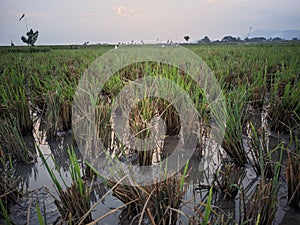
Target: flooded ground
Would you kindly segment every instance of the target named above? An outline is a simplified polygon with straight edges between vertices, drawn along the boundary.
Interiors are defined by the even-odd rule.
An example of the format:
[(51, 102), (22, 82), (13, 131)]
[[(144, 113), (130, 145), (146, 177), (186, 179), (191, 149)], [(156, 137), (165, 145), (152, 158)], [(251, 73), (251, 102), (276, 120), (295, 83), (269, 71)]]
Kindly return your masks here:
[[(19, 202), (11, 207), (10, 216), (12, 220), (17, 224), (39, 224), (36, 208), (37, 201), (42, 213), (46, 216), (47, 224), (54, 224), (60, 222), (60, 214), (54, 202), (55, 198), (57, 197), (57, 193), (45, 166), (44, 166), (40, 157), (37, 157), (36, 162), (30, 165), (18, 165), (16, 168), (15, 175), (21, 178), (20, 188), (25, 194), (17, 201)], [(72, 145), (71, 136), (69, 135), (63, 138), (58, 142), (45, 145), (38, 145), (47, 160), (48, 164), (59, 178), (58, 174), (55, 169), (55, 165), (51, 157), (54, 157), (58, 164), (63, 179), (67, 185), (71, 184), (71, 178), (68, 170), (69, 162), (68, 155), (62, 153), (67, 151), (67, 146)], [(120, 206), (121, 202), (110, 194), (92, 211), (93, 219), (103, 215), (108, 212), (113, 208)], [(94, 181), (94, 187), (91, 194), (91, 204), (94, 205), (108, 190), (106, 186), (99, 181)], [(106, 218), (100, 222), (102, 224), (119, 224), (118, 214)], [(56, 152), (56, 156), (51, 152)]]
[[(55, 197), (57, 197), (55, 190), (50, 177), (45, 167), (42, 163), (41, 158), (37, 157), (36, 162), (30, 165), (17, 165), (15, 175), (21, 177), (20, 188), (26, 194), (21, 197), (16, 205), (12, 206), (10, 213), (11, 219), (17, 224), (38, 224), (38, 219), (36, 211), (36, 202), (45, 216), (47, 224), (54, 224), (60, 222), (60, 214), (54, 203)], [(187, 203), (181, 210), (187, 213), (191, 212), (192, 205), (196, 202), (205, 202), (207, 197), (208, 189), (214, 173), (217, 163), (213, 163), (207, 170), (202, 171), (203, 166), (198, 157), (193, 156), (190, 161), (190, 167), (189, 184), (183, 201)], [(72, 144), (72, 136), (68, 134), (57, 141), (41, 145), (39, 147), (46, 158), (49, 165), (54, 171), (55, 166), (51, 157), (55, 158), (57, 162), (63, 178), (67, 184), (72, 183), (68, 169), (68, 162), (67, 147)], [(273, 225), (286, 224), (300, 224), (300, 214), (287, 206), (287, 188), (284, 182), (284, 176), (281, 179), (281, 187), (278, 195), (279, 205), (275, 220)], [(111, 194), (109, 194), (95, 207), (92, 213), (93, 218), (97, 218), (124, 204)], [(222, 197), (216, 197), (214, 205), (219, 207), (226, 212), (233, 212), (237, 215), (239, 212), (238, 199), (232, 200), (222, 199)], [(93, 205), (109, 190), (102, 182), (98, 180), (94, 183), (94, 187), (91, 196), (91, 204)], [(106, 224), (111, 225), (120, 223), (124, 211), (119, 210), (103, 219), (99, 224)], [(171, 137), (166, 140), (165, 151), (172, 149), (178, 142), (178, 138)], [(249, 182), (257, 176), (252, 168), (248, 168), (244, 182)], [(272, 142), (278, 142), (278, 139), (273, 135), (271, 139), (271, 146), (276, 144)], [(142, 221), (146, 224), (151, 224), (146, 218)], [(122, 224), (127, 224), (129, 221), (124, 220)], [(219, 195), (216, 191), (215, 196)]]
[[(54, 202), (57, 195), (56, 191), (49, 174), (40, 157), (36, 157), (36, 161), (28, 165), (18, 164), (15, 169), (15, 176), (20, 178), (19, 188), (24, 194), (15, 205), (11, 207), (10, 214), (11, 219), (17, 224), (38, 224), (37, 204), (41, 211), (47, 224), (59, 224), (61, 221), (60, 214)], [(188, 215), (193, 215), (194, 205), (199, 205), (200, 202), (206, 202), (210, 185), (214, 179), (214, 175), (224, 160), (217, 154), (212, 158), (204, 152), (200, 158), (198, 154), (194, 154), (188, 163), (190, 168), (188, 182), (186, 186), (187, 191), (183, 199), (184, 205), (180, 210)], [(39, 131), (39, 123), (37, 123), (34, 137), (28, 137), (27, 143), (32, 149), (36, 144), (46, 159), (48, 164), (55, 174), (59, 177), (59, 173), (55, 170), (59, 170), (61, 175), (60, 182), (64, 181), (67, 185), (71, 185), (71, 178), (68, 170), (69, 166), (69, 157), (67, 151), (72, 145), (79, 159), (82, 155), (74, 145), (71, 132), (60, 132), (56, 141), (47, 141), (45, 134)], [(94, 181), (90, 199), (92, 207), (97, 204), (93, 209), (92, 216), (95, 219), (102, 216), (123, 205), (123, 203), (111, 194), (105, 195), (109, 190), (107, 186), (99, 180)], [(280, 185), (278, 196), (278, 209), (274, 221), (274, 225), (300, 224), (300, 213), (288, 207), (288, 196), (284, 173), (284, 169), (281, 169), (281, 176), (279, 181)], [(225, 213), (233, 213), (234, 218), (238, 221), (240, 213), (238, 194), (235, 199), (224, 199), (218, 190), (214, 191), (213, 205), (220, 208)], [(104, 217), (99, 224), (105, 224), (109, 225), (120, 224), (130, 224), (131, 221), (123, 218), (127, 210), (117, 210), (116, 212)], [(176, 135), (164, 139), (160, 157), (165, 158), (174, 150), (180, 141), (179, 137)], [(282, 142), (286, 144), (289, 143), (289, 135), (279, 135), (268, 131), (268, 144), (270, 149)], [(243, 180), (243, 186), (247, 187), (251, 183), (258, 184), (257, 174), (249, 164), (246, 168), (245, 178)], [(266, 118), (265, 113), (259, 114), (252, 113), (249, 119), (256, 128), (264, 127)], [(243, 136), (244, 147), (249, 150), (248, 141), (249, 137)], [(216, 143), (205, 143), (213, 150), (219, 149)], [(131, 158), (124, 159), (124, 162), (137, 160), (138, 155), (131, 155)], [(143, 224), (151, 224), (149, 219), (146, 216), (143, 220)], [(181, 218), (182, 224), (188, 224), (187, 218)], [(283, 167), (288, 156), (283, 154)], [(56, 169), (52, 157), (56, 162)]]

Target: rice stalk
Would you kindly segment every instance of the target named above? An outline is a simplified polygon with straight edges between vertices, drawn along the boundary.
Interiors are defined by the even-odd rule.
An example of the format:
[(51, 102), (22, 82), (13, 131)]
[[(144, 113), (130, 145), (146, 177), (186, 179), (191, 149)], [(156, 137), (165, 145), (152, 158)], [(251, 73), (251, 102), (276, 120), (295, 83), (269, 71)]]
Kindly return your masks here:
[[(187, 174), (181, 175), (165, 176), (164, 180), (155, 184), (148, 184), (146, 183), (142, 186), (135, 183), (134, 186), (131, 186), (128, 180), (124, 180), (125, 184), (118, 184), (113, 191), (114, 196), (115, 196), (125, 204), (133, 202), (127, 206), (129, 214), (135, 213), (137, 219), (141, 220), (141, 219), (146, 211), (149, 217), (157, 224), (165, 225), (166, 224), (176, 224), (178, 213), (176, 210), (179, 209), (185, 192), (183, 185), (185, 178)], [(115, 186), (116, 182), (110, 180), (106, 180), (108, 183), (109, 187)], [(185, 167), (184, 172), (187, 173), (187, 169)]]
[(0, 121), (2, 125), (0, 127), (0, 142), (1, 140), (0, 146), (1, 154), (4, 159), (7, 160), (11, 157), (13, 160), (17, 160), (19, 162), (29, 163), (33, 158), (33, 154), (26, 145), (20, 129), (17, 120), (14, 116), (7, 116), (9, 117), (0, 118)]
[(58, 93), (59, 92), (49, 92), (44, 96), (45, 100), (43, 100), (47, 103), (46, 114), (46, 119), (45, 123), (47, 132), (47, 137), (50, 139), (55, 139), (57, 136), (57, 131), (59, 131), (59, 127), (60, 111), (60, 97)]
[(239, 189), (246, 174), (244, 168), (238, 167), (231, 163), (227, 163), (229, 164), (222, 165), (220, 171), (219, 169), (215, 175), (214, 180), (216, 181), (216, 185), (221, 192), (223, 193), (224, 197), (224, 199), (233, 199), (238, 193)]
[[(68, 152), (70, 160), (70, 164), (69, 169), (72, 180), (71, 186), (67, 186), (64, 182), (65, 190), (61, 185), (53, 171), (50, 168), (46, 160), (39, 149), (39, 153), (46, 168), (56, 188), (57, 193), (60, 198), (55, 198), (54, 202), (62, 216), (63, 221), (67, 221), (71, 224), (76, 224), (80, 221), (83, 216), (85, 216), (84, 223), (88, 223), (92, 221), (91, 214), (86, 215), (90, 208), (90, 189), (86, 181), (84, 181), (81, 175), (80, 165), (79, 164), (77, 158), (73, 149), (68, 149)], [(61, 176), (59, 169), (58, 172)]]
[(5, 207), (3, 203), (1, 197), (0, 199), (0, 203), (1, 213), (0, 215), (3, 216), (7, 225), (11, 225), (13, 224), (8, 215), (8, 211)]
[(40, 209), (38, 202), (36, 202), (36, 207), (37, 213), (39, 224), (40, 225), (46, 225), (46, 222), (45, 222)]
[(2, 217), (6, 222), (8, 224), (15, 224), (10, 220), (9, 215), (10, 209), (12, 206), (12, 204), (16, 204), (21, 194), (18, 188), (18, 183), (19, 179), (13, 177), (13, 171), (14, 169), (11, 160), (9, 160), (9, 163), (4, 160), (4, 158), (0, 157), (0, 188), (0, 207), (1, 209), (0, 214), (0, 218)]
[(272, 161), (272, 153), (278, 149), (279, 147), (280, 149), (281, 144), (280, 144), (273, 149), (269, 151), (269, 147), (267, 142), (266, 131), (263, 129), (256, 130), (253, 124), (251, 123), (250, 122), (251, 129), (250, 140), (248, 141), (250, 148), (250, 153), (251, 159), (249, 156), (249, 161), (250, 161), (257, 176), (262, 176), (263, 180), (265, 178), (272, 178), (274, 175), (275, 170), (274, 165)]
[(97, 133), (102, 142), (106, 149), (110, 149), (112, 146), (111, 147), (111, 142), (112, 136), (111, 135), (112, 131), (110, 119), (110, 112), (111, 114), (110, 104), (107, 102), (99, 102), (96, 107), (95, 110), (95, 114), (97, 129)]
[(275, 83), (274, 87), (273, 87), (271, 92), (270, 107), (268, 114), (270, 125), (271, 130), (282, 132), (289, 132), (290, 129), (296, 129), (295, 125), (299, 125), (300, 123), (299, 119), (297, 115), (300, 111), (300, 104), (299, 100), (300, 90), (299, 86), (300, 84), (299, 80), (296, 84), (292, 85), (290, 82), (284, 85), (283, 92), (282, 94), (279, 94), (280, 82)]
[[(229, 95), (227, 101), (227, 121), (225, 133), (223, 141), (222, 146), (226, 152), (232, 159), (237, 166), (243, 167), (247, 161), (247, 158), (243, 143), (243, 127), (245, 123), (246, 113), (244, 98), (245, 98), (245, 93), (240, 93), (240, 95), (237, 94)], [(225, 125), (221, 124), (218, 126), (222, 127)]]
[(287, 151), (288, 155), (288, 158), (286, 166), (286, 171), (285, 171), (288, 189), (288, 195), (289, 205), (299, 211), (300, 207), (300, 152), (299, 143), (297, 138), (296, 135), (294, 139), (295, 141), (295, 152), (293, 152), (289, 150)]
[[(241, 209), (240, 218), (240, 222), (244, 222), (244, 224), (251, 225), (259, 225), (272, 224), (275, 217), (278, 206), (278, 191), (280, 186), (279, 181), (281, 166), (282, 154), (282, 150), (281, 150), (279, 162), (276, 162), (275, 169), (274, 177), (270, 179), (262, 177), (259, 182), (253, 190), (252, 188), (253, 182), (251, 182), (246, 189), (241, 188), (240, 199), (240, 211)], [(247, 192), (249, 193), (247, 199)]]

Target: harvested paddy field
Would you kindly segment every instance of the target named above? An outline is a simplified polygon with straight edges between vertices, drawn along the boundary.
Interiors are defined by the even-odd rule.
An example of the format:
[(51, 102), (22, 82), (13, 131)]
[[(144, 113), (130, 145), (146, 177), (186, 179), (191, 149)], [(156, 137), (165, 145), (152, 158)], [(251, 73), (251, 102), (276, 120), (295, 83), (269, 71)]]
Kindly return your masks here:
[[(216, 99), (221, 102), (222, 108), (215, 107), (216, 103), (210, 99), (215, 92), (210, 92), (210, 77), (200, 86), (185, 69), (192, 64), (177, 67), (164, 62), (145, 60), (129, 64), (113, 72), (108, 79), (92, 80), (92, 84), (96, 86), (103, 82), (100, 93), (85, 93), (84, 100), (93, 107), (93, 138), (99, 140), (100, 144), (81, 134), (86, 128), (77, 115), (88, 114), (87, 108), (76, 105), (80, 86), (82, 78), (85, 74), (97, 71), (95, 62), (109, 51), (117, 55), (122, 49), (106, 45), (76, 46), (0, 47), (0, 53), (0, 207), (0, 223), (11, 224), (201, 224), (299, 224), (300, 195), (300, 45), (296, 42), (285, 44), (184, 45), (186, 49), (202, 59), (206, 67), (210, 70), (208, 74), (217, 81), (220, 92)], [(155, 85), (152, 80), (158, 81), (164, 87), (158, 95), (145, 87), (141, 79), (150, 77), (147, 84)], [(178, 148), (180, 153), (176, 159), (180, 168), (174, 173), (169, 173), (170, 157)], [(156, 181), (149, 172), (153, 165), (161, 170)], [(162, 53), (178, 46), (154, 46)], [(143, 145), (143, 140), (154, 139), (151, 147)], [(193, 152), (187, 159), (183, 150), (191, 148)], [(133, 92), (137, 90), (144, 90), (144, 96)], [(114, 64), (117, 59), (112, 58), (109, 65)], [(146, 149), (136, 151), (136, 145)], [(138, 170), (139, 178), (134, 174)], [(139, 100), (132, 101), (133, 96)]]

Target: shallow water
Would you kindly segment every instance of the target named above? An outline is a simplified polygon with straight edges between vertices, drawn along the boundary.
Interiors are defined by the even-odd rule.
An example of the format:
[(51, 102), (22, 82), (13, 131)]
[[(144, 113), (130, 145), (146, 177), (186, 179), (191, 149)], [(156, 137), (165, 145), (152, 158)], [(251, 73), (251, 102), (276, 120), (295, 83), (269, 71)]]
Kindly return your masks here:
[[(16, 168), (15, 175), (22, 177), (20, 187), (26, 194), (19, 200), (18, 204), (12, 207), (10, 214), (11, 217), (16, 224), (25, 224), (28, 220), (30, 224), (38, 224), (36, 209), (36, 200), (43, 214), (46, 209), (47, 224), (53, 223), (58, 220), (60, 215), (55, 205), (53, 196), (57, 196), (56, 192), (46, 168), (42, 163), (40, 157), (37, 157), (36, 162), (30, 165), (23, 165), (19, 164)], [(213, 174), (216, 170), (220, 159), (216, 158), (211, 162), (209, 168), (203, 171), (203, 161), (200, 161), (198, 157), (192, 157), (189, 164), (190, 167), (189, 184), (185, 195), (184, 202), (191, 202), (181, 209), (183, 212), (192, 213), (190, 208), (196, 202), (205, 202), (207, 196), (209, 184), (212, 182)], [(38, 146), (45, 157), (50, 167), (54, 169), (54, 164), (50, 156), (55, 158), (60, 169), (61, 174), (67, 185), (71, 183), (71, 178), (68, 169), (68, 156), (67, 151), (68, 147), (72, 145), (72, 136), (67, 134), (54, 142), (39, 144)], [(282, 185), (279, 191), (278, 197), (279, 201), (279, 206), (274, 223), (274, 225), (277, 225), (286, 220), (299, 222), (300, 217), (287, 207), (287, 190), (286, 185), (282, 181)], [(92, 217), (95, 219), (116, 208), (124, 204), (110, 194), (92, 211)], [(226, 212), (234, 212), (236, 215), (236, 220), (239, 213), (238, 200), (224, 200), (216, 197), (214, 204), (220, 207)], [(91, 195), (91, 205), (93, 205), (109, 190), (100, 181), (96, 181), (94, 190)], [(120, 210), (103, 219), (99, 224), (104, 224), (111, 225), (119, 223), (123, 211)], [(247, 174), (243, 183), (246, 185), (257, 176), (251, 168), (247, 168)], [(174, 147), (178, 142), (177, 138), (171, 137), (166, 142), (165, 152)], [(271, 145), (279, 141), (273, 133), (270, 139)], [(187, 224), (187, 220), (181, 217), (183, 224)], [(149, 224), (148, 220), (144, 218), (144, 224)], [(75, 148), (79, 157), (80, 156), (79, 150)], [(292, 217), (295, 214), (295, 218)]]
[[(32, 164), (28, 165), (22, 164), (17, 164), (15, 172), (15, 176), (21, 178), (21, 182), (19, 184), (19, 188), (25, 193), (19, 200), (17, 204), (11, 207), (10, 216), (13, 221), (17, 224), (38, 224), (38, 218), (36, 208), (36, 203), (37, 201), (43, 215), (45, 209), (47, 221), (47, 225), (59, 221), (60, 214), (54, 203), (55, 197), (57, 197), (57, 193), (45, 166), (44, 166), (40, 157), (37, 157), (36, 161)], [(41, 151), (46, 159), (49, 166), (54, 172), (61, 184), (63, 184), (62, 179), (66, 182), (66, 186), (71, 184), (71, 178), (68, 169), (68, 154), (65, 154), (68, 148), (71, 144), (71, 136), (67, 136), (62, 140), (57, 141), (59, 142), (48, 144), (38, 145)], [(122, 204), (121, 202), (110, 194), (93, 210), (92, 214), (93, 218), (97, 218), (101, 216)], [(94, 205), (107, 191), (105, 185), (100, 182), (95, 182), (94, 185), (95, 189), (91, 193), (91, 205)], [(109, 216), (101, 221), (101, 224), (118, 224), (120, 211), (114, 215)], [(55, 166), (51, 157), (54, 157), (60, 168), (60, 171), (62, 178), (59, 177), (59, 173), (55, 170)], [(52, 153), (54, 150), (55, 154)]]

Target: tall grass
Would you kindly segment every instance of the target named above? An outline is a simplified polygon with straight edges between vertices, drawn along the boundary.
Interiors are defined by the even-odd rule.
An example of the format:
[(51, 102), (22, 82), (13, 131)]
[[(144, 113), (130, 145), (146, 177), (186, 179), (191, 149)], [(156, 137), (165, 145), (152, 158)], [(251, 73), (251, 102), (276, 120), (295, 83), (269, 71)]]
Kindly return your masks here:
[[(59, 198), (55, 198), (55, 203), (62, 216), (63, 221), (65, 221), (71, 224), (76, 224), (80, 221), (83, 216), (85, 216), (84, 223), (88, 223), (92, 221), (91, 213), (86, 214), (90, 208), (90, 188), (85, 180), (83, 180), (79, 163), (73, 149), (69, 149), (68, 152), (70, 160), (70, 164), (69, 169), (72, 180), (71, 186), (67, 186), (63, 179), (63, 186), (55, 174), (49, 166), (45, 158), (40, 150), (39, 151), (40, 156), (55, 186)], [(62, 178), (59, 168), (57, 171), (60, 177)], [(56, 165), (53, 156), (52, 159)]]
[(245, 177), (246, 173), (244, 168), (240, 167), (238, 167), (233, 164), (227, 163), (229, 164), (222, 165), (215, 175), (214, 180), (216, 181), (216, 185), (215, 186), (221, 191), (224, 196), (224, 198), (230, 199), (234, 199), (238, 193), (239, 189), (239, 188), (242, 184), (242, 182)]
[(277, 200), (278, 186), (278, 181), (272, 179), (270, 180), (261, 180), (254, 191), (250, 196), (248, 208), (245, 208), (243, 221), (250, 221), (246, 224), (256, 225), (265, 224), (271, 224), (275, 218), (276, 211), (278, 206)]
[(31, 106), (30, 105), (30, 98), (28, 97), (29, 93), (28, 88), (26, 84), (28, 79), (26, 75), (22, 73), (20, 74), (16, 71), (12, 69), (10, 76), (4, 75), (2, 79), (0, 79), (0, 84), (2, 88), (0, 90), (0, 110), (2, 117), (8, 117), (12, 115), (16, 118), (17, 125), (18, 125), (21, 132), (24, 135), (32, 131), (33, 125), (32, 119), (30, 113)]
[(0, 157), (0, 210), (1, 208), (0, 215), (0, 219), (1, 217), (5, 220), (6, 224), (13, 224), (9, 217), (10, 208), (11, 208), (13, 204), (16, 204), (18, 200), (21, 195), (20, 191), (18, 189), (18, 179), (13, 177), (13, 171), (14, 169), (11, 160), (7, 161), (4, 158)]
[(0, 203), (1, 213), (0, 215), (4, 217), (2, 218), (4, 218), (7, 225), (11, 225), (12, 223), (9, 217), (7, 208), (5, 207), (2, 201), (2, 199), (0, 199)]
[[(244, 90), (239, 91), (241, 92), (231, 94), (227, 96), (227, 120), (225, 133), (223, 142), (222, 146), (226, 152), (232, 159), (237, 166), (245, 166), (246, 162), (247, 162), (247, 158), (243, 142), (243, 130), (247, 116), (246, 106), (245, 103), (246, 94)], [(220, 127), (223, 127), (223, 124), (220, 124)]]
[(254, 225), (267, 224), (272, 224), (275, 217), (278, 206), (278, 193), (280, 186), (279, 182), (282, 160), (282, 150), (281, 150), (279, 162), (276, 162), (275, 168), (274, 177), (270, 179), (265, 177), (260, 178), (258, 183), (253, 189), (254, 182), (250, 182), (246, 188), (242, 187), (240, 193), (240, 210), (241, 210), (239, 222), (248, 221), (244, 224)]
[(250, 87), (251, 87), (249, 100), (252, 107), (256, 110), (261, 110), (263, 106), (265, 99), (265, 98), (267, 91), (267, 84), (266, 68), (265, 71), (257, 72), (257, 75), (252, 78), (251, 76), (252, 83)]
[(298, 115), (300, 114), (300, 104), (299, 100), (300, 92), (300, 88), (299, 75), (293, 75), (298, 71), (294, 71), (290, 69), (291, 70), (285, 70), (276, 78), (271, 90), (270, 107), (268, 114), (270, 122), (270, 128), (273, 130), (282, 132), (289, 133), (289, 130), (294, 129), (299, 126), (300, 122)]
[(178, 219), (178, 214), (182, 201), (184, 195), (186, 191), (184, 187), (188, 171), (188, 163), (187, 163), (182, 174), (172, 175), (165, 174), (163, 180), (159, 182), (156, 182), (150, 179), (148, 184), (147, 181), (143, 186), (139, 185), (131, 178), (125, 178), (122, 184), (103, 178), (99, 172), (93, 169), (96, 174), (102, 179), (104, 179), (105, 183), (111, 188), (113, 187), (113, 194), (127, 206), (128, 216), (133, 214), (133, 221), (131, 222), (137, 221), (141, 222), (146, 213), (152, 224), (158, 224), (162, 225), (169, 224), (175, 224)]
[(295, 147), (295, 151), (294, 152), (289, 149), (287, 150), (288, 156), (288, 158), (286, 166), (286, 171), (285, 171), (288, 188), (288, 193), (289, 205), (298, 210), (300, 209), (300, 147), (298, 138), (295, 135), (294, 139), (291, 134), (291, 144), (294, 140)]
[(204, 199), (206, 198), (206, 202), (200, 202), (196, 205), (194, 207), (194, 213), (193, 215), (189, 217), (189, 223), (187, 224), (196, 225), (207, 225), (211, 224), (224, 225), (235, 225), (237, 224), (231, 214), (227, 214), (221, 209), (214, 205), (215, 197), (216, 196), (214, 190), (213, 186), (211, 187), (210, 187), (206, 196)]
[(97, 131), (98, 135), (106, 149), (110, 149), (112, 148), (111, 143), (112, 145), (112, 130), (110, 118), (111, 114), (110, 104), (109, 103), (105, 101), (102, 101), (98, 103), (95, 109), (95, 115), (97, 127)]
[(17, 119), (13, 116), (7, 116), (9, 117), (0, 118), (0, 124), (1, 122), (0, 131), (0, 150), (1, 156), (5, 158), (5, 160), (8, 160), (10, 156), (13, 160), (17, 160), (19, 162), (29, 163), (33, 158), (33, 152), (27, 147), (23, 138), (22, 135)]
[(272, 149), (270, 151), (269, 146), (267, 139), (267, 134), (265, 130), (263, 129), (256, 130), (252, 123), (250, 123), (251, 129), (251, 131), (249, 143), (250, 150), (249, 151), (249, 161), (253, 166), (254, 171), (256, 172), (257, 176), (261, 176), (264, 178), (272, 178), (274, 175), (275, 166), (273, 162), (273, 158), (272, 155), (278, 154), (278, 150), (280, 150), (283, 144), (279, 144)]

